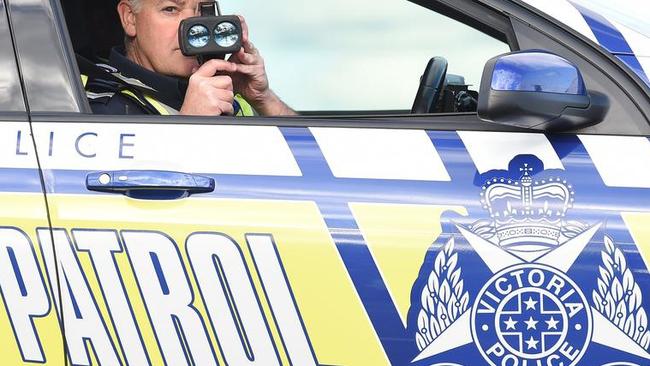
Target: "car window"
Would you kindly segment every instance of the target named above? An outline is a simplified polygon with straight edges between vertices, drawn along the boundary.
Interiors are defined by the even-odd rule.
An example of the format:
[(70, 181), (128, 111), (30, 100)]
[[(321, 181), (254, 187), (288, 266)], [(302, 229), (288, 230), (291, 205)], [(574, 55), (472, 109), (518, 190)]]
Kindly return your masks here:
[(5, 112), (24, 112), (25, 110), (23, 95), (21, 89), (17, 66), (8, 24), (4, 0), (0, 0), (0, 49), (3, 52), (0, 52), (0, 113)]
[[(496, 55), (510, 51), (503, 29), (476, 22), (476, 26), (491, 35), (407, 0), (387, 0), (380, 2), (365, 0), (346, 2), (339, 0), (313, 3), (294, 0), (281, 0), (273, 2), (254, 0), (244, 1), (224, 0), (220, 2), (222, 14), (240, 14), (246, 18), (253, 42), (264, 58), (271, 87), (280, 98), (296, 111), (328, 115), (349, 114), (380, 114), (409, 113), (414, 103), (420, 80), (430, 59), (437, 56), (444, 57), (448, 62), (447, 76), (450, 87), (428, 111), (457, 112), (474, 111), (482, 71), (486, 61)], [(113, 46), (122, 44), (124, 38), (120, 22), (114, 7), (110, 4), (87, 6), (82, 0), (61, 0), (75, 53), (95, 63), (105, 63)], [(457, 100), (458, 92), (469, 88), (469, 103), (461, 103)], [(454, 18), (465, 11), (456, 6)], [(166, 103), (174, 109), (179, 110), (178, 103)], [(456, 102), (469, 107), (455, 108)], [(95, 110), (99, 115), (107, 113)]]
[(510, 51), (508, 45), (468, 26), (423, 7), (403, 0), (358, 0), (354, 1), (336, 0), (324, 2), (248, 0), (244, 1), (221, 1), (223, 13), (243, 14), (249, 26), (252, 40), (265, 59), (272, 87), (284, 100), (297, 110), (410, 110), (417, 90), (420, 78), (429, 59), (435, 56), (444, 56), (449, 62), (448, 74), (462, 76), (471, 89), (478, 90), (484, 63), (495, 55)]

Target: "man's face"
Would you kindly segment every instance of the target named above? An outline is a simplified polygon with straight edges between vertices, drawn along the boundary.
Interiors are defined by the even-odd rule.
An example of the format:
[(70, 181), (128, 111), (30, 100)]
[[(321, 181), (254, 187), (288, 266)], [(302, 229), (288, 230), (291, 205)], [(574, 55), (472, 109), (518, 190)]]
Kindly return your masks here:
[(196, 12), (198, 4), (201, 0), (141, 0), (141, 6), (134, 15), (133, 55), (129, 55), (142, 66), (158, 73), (172, 76), (189, 77), (192, 71), (198, 64), (195, 57), (186, 57), (181, 53), (178, 41), (178, 29), (181, 21), (190, 17), (197, 16)]

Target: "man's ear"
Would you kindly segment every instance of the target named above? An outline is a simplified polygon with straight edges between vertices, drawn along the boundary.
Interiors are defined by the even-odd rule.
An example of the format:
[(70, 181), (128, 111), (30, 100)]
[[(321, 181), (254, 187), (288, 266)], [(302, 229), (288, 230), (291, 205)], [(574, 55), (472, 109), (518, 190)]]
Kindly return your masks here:
[(130, 1), (128, 0), (122, 0), (117, 4), (117, 9), (125, 35), (129, 37), (136, 37), (136, 14)]

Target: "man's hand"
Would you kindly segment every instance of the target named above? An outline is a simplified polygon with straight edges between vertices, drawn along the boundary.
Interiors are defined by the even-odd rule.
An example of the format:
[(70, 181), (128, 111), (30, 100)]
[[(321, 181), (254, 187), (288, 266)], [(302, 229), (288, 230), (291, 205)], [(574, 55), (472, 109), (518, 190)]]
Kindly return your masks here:
[(230, 75), (236, 75), (237, 67), (234, 63), (222, 60), (214, 59), (205, 63), (195, 71), (189, 79), (189, 83), (183, 104), (180, 111), (181, 115), (210, 115), (214, 116), (219, 115), (234, 115), (233, 101), (234, 99), (233, 86), (233, 79), (227, 75), (214, 75), (218, 73), (227, 73)]
[(235, 90), (245, 98), (250, 104), (255, 104), (265, 99), (266, 95), (269, 91), (269, 84), (265, 69), (264, 61), (259, 52), (252, 44), (249, 39), (248, 27), (243, 17), (239, 16), (242, 27), (242, 48), (236, 53), (232, 54), (228, 61), (237, 64), (237, 74), (233, 75), (233, 83)]
[(232, 54), (228, 61), (234, 63), (237, 71), (232, 74), (234, 90), (241, 95), (261, 114), (266, 116), (273, 115), (295, 115), (296, 113), (283, 102), (280, 99), (269, 87), (269, 83), (265, 68), (264, 61), (259, 52), (250, 41), (248, 28), (244, 18), (239, 16), (242, 27), (242, 48), (239, 52)]

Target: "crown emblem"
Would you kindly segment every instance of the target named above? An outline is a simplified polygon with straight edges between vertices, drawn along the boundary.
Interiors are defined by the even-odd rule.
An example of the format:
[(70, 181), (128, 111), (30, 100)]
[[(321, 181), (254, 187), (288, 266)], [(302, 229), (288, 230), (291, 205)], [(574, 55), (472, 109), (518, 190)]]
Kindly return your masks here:
[(540, 180), (535, 180), (531, 175), (534, 169), (525, 163), (519, 170), (523, 174), (519, 180), (503, 178), (493, 178), (482, 187), (481, 193), (483, 208), (489, 211), (494, 227), (498, 244), (508, 250), (522, 252), (533, 252), (546, 251), (560, 244), (562, 228), (566, 212), (572, 206), (574, 193), (571, 185), (561, 178), (547, 178)]

